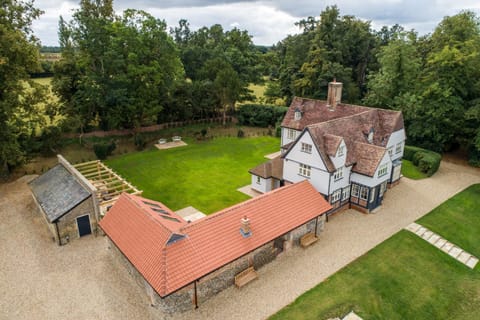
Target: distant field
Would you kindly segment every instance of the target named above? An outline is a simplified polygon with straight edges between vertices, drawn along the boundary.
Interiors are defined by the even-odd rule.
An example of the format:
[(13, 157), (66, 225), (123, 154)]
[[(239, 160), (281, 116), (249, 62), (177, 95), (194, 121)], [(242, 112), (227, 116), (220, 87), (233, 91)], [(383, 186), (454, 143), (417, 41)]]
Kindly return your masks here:
[(196, 142), (188, 139), (188, 146), (165, 150), (154, 149), (115, 157), (107, 160), (106, 164), (114, 169), (138, 188), (144, 191), (144, 196), (164, 203), (172, 209), (177, 210), (189, 206), (193, 206), (203, 212), (209, 214), (245, 200), (249, 197), (235, 190), (250, 183), (251, 179), (247, 170), (265, 161), (264, 155), (274, 152), (279, 150), (279, 138), (265, 136), (265, 137), (249, 138), (224, 137), (202, 142)]
[[(268, 82), (265, 82), (265, 84), (255, 84), (251, 83), (248, 87), (251, 91), (252, 90), (257, 100), (255, 101), (246, 101), (242, 102), (242, 104), (253, 103), (260, 103), (265, 97), (264, 95), (267, 85)], [(278, 99), (275, 103), (276, 105), (285, 106), (285, 101), (282, 99)]]

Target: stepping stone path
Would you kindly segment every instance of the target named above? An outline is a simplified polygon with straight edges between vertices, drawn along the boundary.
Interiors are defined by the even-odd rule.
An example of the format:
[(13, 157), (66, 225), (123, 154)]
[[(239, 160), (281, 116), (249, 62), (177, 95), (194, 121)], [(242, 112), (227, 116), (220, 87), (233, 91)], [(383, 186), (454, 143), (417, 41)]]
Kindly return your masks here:
[(417, 235), (423, 239), (446, 253), (465, 265), (472, 269), (474, 268), (479, 261), (479, 259), (471, 254), (467, 252), (455, 245), (451, 243), (447, 240), (429, 230), (421, 225), (414, 222), (407, 226), (405, 229)]

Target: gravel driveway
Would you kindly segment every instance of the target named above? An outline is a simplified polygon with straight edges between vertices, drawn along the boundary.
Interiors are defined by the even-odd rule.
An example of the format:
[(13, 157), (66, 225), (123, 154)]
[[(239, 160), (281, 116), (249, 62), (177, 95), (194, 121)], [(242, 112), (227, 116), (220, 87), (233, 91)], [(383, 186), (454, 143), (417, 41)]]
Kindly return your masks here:
[[(90, 236), (61, 247), (54, 244), (41, 216), (33, 209), (34, 204), (25, 182), (32, 178), (26, 176), (13, 183), (0, 185), (0, 319), (163, 319), (157, 310), (150, 307), (143, 291), (130, 277), (127, 271), (111, 258), (104, 238)], [(174, 319), (263, 319), (294, 300), (298, 296), (423, 215), (447, 199), (474, 183), (480, 183), (480, 170), (448, 162), (442, 162), (440, 169), (432, 178), (416, 181), (404, 178), (398, 186), (387, 192), (382, 208), (375, 214), (366, 215), (350, 210), (332, 217), (320, 239), (315, 245), (305, 250), (296, 248), (259, 270), (259, 279), (240, 290), (232, 287), (200, 305), (199, 309), (175, 316)]]

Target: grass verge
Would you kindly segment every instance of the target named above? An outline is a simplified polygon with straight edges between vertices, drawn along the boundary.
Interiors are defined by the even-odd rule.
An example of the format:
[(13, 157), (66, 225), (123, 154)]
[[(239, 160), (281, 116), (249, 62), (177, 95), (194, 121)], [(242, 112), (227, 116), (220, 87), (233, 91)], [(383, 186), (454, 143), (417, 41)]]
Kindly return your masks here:
[(404, 159), (402, 161), (402, 169), (401, 169), (403, 176), (404, 176), (410, 179), (417, 180), (427, 178), (427, 175), (419, 170), (419, 168), (414, 165), (411, 161)]

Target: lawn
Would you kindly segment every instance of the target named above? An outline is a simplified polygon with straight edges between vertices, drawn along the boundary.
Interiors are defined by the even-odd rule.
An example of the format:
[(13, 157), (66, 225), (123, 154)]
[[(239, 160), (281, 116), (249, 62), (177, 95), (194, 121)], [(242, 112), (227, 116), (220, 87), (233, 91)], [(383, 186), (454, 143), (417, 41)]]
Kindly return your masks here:
[(452, 198), (433, 210), (427, 215), (418, 220), (418, 223), (423, 225), (438, 234), (478, 257), (480, 257), (480, 184), (476, 184), (468, 188), (456, 196)]
[(402, 167), (401, 171), (404, 176), (411, 179), (416, 180), (427, 178), (427, 175), (419, 170), (411, 161), (404, 159), (402, 161)]
[[(297, 298), (294, 302), (271, 317), (271, 319), (326, 319), (345, 315), (352, 310), (364, 319), (477, 319), (480, 308), (480, 266), (472, 270), (415, 235), (407, 231), (401, 231), (390, 238), (326, 280)], [(462, 238), (468, 239), (464, 248), (473, 252), (476, 243), (477, 253), (480, 240), (478, 212), (474, 214), (474, 207), (479, 205), (479, 185), (468, 189), (434, 210), (419, 222), (427, 225), (427, 221), (440, 221), (432, 224), (437, 226), (450, 241), (460, 244)], [(462, 217), (463, 224), (468, 226), (447, 234), (441, 224), (455, 218), (446, 207), (455, 207), (465, 213)]]
[(189, 146), (165, 150), (151, 149), (146, 151), (114, 157), (105, 163), (143, 191), (144, 197), (160, 201), (173, 210), (177, 210), (188, 206), (192, 206), (207, 214), (214, 212), (250, 198), (235, 190), (250, 183), (251, 177), (247, 170), (266, 160), (265, 155), (279, 150), (279, 138), (266, 137), (249, 138), (223, 137), (199, 143), (188, 139)]

